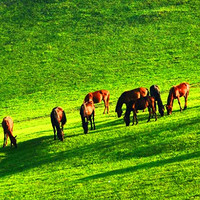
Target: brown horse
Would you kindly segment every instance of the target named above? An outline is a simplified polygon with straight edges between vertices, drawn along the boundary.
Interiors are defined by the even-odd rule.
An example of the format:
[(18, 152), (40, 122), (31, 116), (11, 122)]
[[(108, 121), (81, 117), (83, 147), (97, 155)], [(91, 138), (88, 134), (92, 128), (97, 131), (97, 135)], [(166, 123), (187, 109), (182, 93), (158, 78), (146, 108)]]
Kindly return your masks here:
[(134, 124), (134, 117), (136, 120), (136, 125), (138, 124), (137, 115), (137, 111), (139, 110), (143, 110), (147, 108), (148, 106), (149, 115), (147, 123), (148, 121), (149, 123), (152, 114), (155, 115), (155, 120), (156, 122), (157, 118), (155, 106), (155, 101), (154, 97), (146, 96), (147, 97), (142, 97), (136, 100), (132, 100), (128, 103), (126, 111), (124, 118), (124, 120), (126, 124), (126, 126), (129, 126), (130, 122), (130, 114), (132, 110), (133, 112), (133, 126)]
[(147, 88), (142, 87), (138, 88), (128, 91), (123, 92), (119, 98), (116, 106), (115, 112), (117, 112), (118, 117), (121, 117), (123, 110), (122, 112), (122, 107), (124, 103), (125, 103), (127, 107), (127, 105), (131, 100), (136, 101), (134, 100), (141, 98), (139, 97), (144, 97), (150, 94), (149, 93), (149, 92)]
[(14, 137), (13, 134), (13, 121), (11, 117), (8, 116), (4, 118), (3, 117), (2, 126), (4, 130), (4, 142), (3, 146), (4, 148), (7, 144), (7, 140), (9, 136), (11, 143), (11, 148), (13, 144), (17, 149), (17, 143), (16, 138), (17, 136)]
[(182, 109), (180, 101), (180, 97), (184, 96), (183, 97), (185, 98), (185, 104), (184, 109), (188, 108), (187, 107), (187, 100), (189, 93), (190, 85), (187, 83), (182, 83), (176, 86), (174, 86), (170, 89), (167, 102), (166, 109), (167, 107), (167, 113), (169, 116), (172, 112), (173, 104), (174, 99), (178, 99), (178, 103), (180, 107), (180, 111), (182, 111)]
[(105, 114), (107, 108), (107, 113), (109, 113), (109, 106), (110, 92), (106, 90), (100, 90), (98, 91), (97, 91), (89, 93), (85, 96), (84, 103), (89, 102), (87, 101), (93, 100), (94, 103), (99, 103), (103, 100), (105, 108), (103, 114)]
[[(94, 129), (95, 131), (95, 123), (94, 121), (95, 109), (93, 101), (91, 101), (91, 100), (87, 102), (82, 104), (80, 109), (80, 113), (82, 121), (82, 126), (84, 130), (84, 133), (87, 134), (88, 132), (88, 121), (90, 121), (91, 126), (91, 130), (93, 130)], [(93, 122), (93, 127), (92, 124), (92, 120)]]
[(66, 117), (64, 110), (60, 107), (55, 107), (54, 109), (53, 107), (51, 114), (50, 114), (52, 126), (54, 131), (54, 140), (56, 140), (56, 131), (57, 129), (57, 134), (58, 138), (62, 141), (64, 140), (64, 135), (63, 128), (67, 120)]

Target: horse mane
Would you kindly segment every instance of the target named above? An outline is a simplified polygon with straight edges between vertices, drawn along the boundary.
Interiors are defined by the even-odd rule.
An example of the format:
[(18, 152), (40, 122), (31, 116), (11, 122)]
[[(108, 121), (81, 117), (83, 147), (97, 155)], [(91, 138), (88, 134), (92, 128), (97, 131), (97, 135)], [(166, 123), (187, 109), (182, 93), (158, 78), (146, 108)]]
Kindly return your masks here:
[(66, 115), (63, 109), (62, 121), (61, 119), (62, 124), (65, 124), (67, 121)]
[(117, 103), (115, 112), (116, 110), (117, 112), (117, 108), (121, 108), (124, 102), (124, 99), (125, 93), (126, 92), (122, 93), (120, 97), (119, 96)]
[(172, 99), (174, 92), (175, 89), (174, 86), (169, 90), (169, 93), (167, 101), (167, 105), (171, 105), (170, 104), (172, 101)]

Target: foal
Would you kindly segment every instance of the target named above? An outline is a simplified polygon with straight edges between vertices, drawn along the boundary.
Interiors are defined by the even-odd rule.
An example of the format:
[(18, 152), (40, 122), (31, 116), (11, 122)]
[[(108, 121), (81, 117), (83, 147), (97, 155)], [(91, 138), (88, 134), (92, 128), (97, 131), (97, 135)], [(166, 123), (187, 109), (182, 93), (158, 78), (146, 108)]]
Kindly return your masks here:
[[(93, 101), (89, 101), (87, 102), (82, 104), (80, 109), (80, 113), (82, 121), (82, 126), (84, 130), (84, 133), (87, 134), (88, 132), (88, 121), (90, 121), (91, 126), (91, 130), (93, 130), (94, 129), (95, 131), (95, 124), (94, 120), (95, 110), (94, 103)], [(93, 124), (92, 122), (93, 120)]]
[[(54, 107), (50, 115), (51, 119), (52, 126), (54, 131), (54, 140), (56, 140), (56, 131), (57, 129), (57, 134), (58, 138), (62, 141), (64, 140), (64, 135), (63, 128), (67, 120), (66, 117), (64, 110), (60, 107)], [(60, 126), (61, 124), (61, 128)]]
[(146, 96), (147, 97), (142, 97), (134, 101), (133, 100), (128, 103), (130, 104), (128, 104), (124, 118), (124, 120), (126, 124), (126, 126), (129, 126), (130, 122), (130, 114), (132, 110), (133, 112), (133, 126), (134, 124), (134, 117), (136, 121), (136, 125), (138, 124), (137, 115), (137, 111), (139, 110), (143, 110), (147, 108), (148, 106), (149, 115), (147, 123), (148, 121), (149, 123), (152, 114), (155, 115), (155, 120), (156, 122), (157, 118), (155, 107), (155, 101), (154, 97)]
[(11, 148), (13, 144), (17, 149), (17, 143), (16, 138), (17, 136), (14, 137), (13, 134), (13, 121), (11, 117), (8, 116), (4, 118), (3, 117), (2, 126), (4, 130), (4, 141), (3, 146), (4, 148), (7, 144), (7, 140), (9, 136), (11, 143)]

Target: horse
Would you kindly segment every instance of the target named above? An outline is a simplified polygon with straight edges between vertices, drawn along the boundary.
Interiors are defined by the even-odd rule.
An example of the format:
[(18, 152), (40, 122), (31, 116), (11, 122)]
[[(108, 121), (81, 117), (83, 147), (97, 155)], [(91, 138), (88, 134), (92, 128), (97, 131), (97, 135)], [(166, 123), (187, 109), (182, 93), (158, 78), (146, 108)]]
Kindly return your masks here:
[(183, 110), (181, 106), (180, 99), (180, 97), (184, 96), (183, 97), (185, 98), (185, 102), (184, 111), (187, 107), (187, 101), (189, 93), (190, 86), (189, 83), (184, 83), (186, 82), (182, 83), (176, 86), (174, 86), (169, 90), (169, 94), (168, 96), (166, 108), (167, 108), (167, 113), (169, 116), (172, 112), (173, 104), (174, 99), (178, 99), (178, 103), (180, 107), (180, 111), (182, 111)]
[[(164, 106), (162, 102), (160, 94), (160, 90), (158, 86), (156, 85), (152, 85), (150, 88), (150, 95), (155, 98), (155, 103), (157, 100), (158, 108), (159, 112), (161, 116), (164, 116), (164, 109), (165, 111)], [(156, 103), (155, 105), (155, 110), (156, 108)]]
[[(93, 130), (94, 129), (95, 131), (95, 124), (94, 120), (95, 110), (94, 102), (90, 100), (90, 101), (87, 102), (82, 104), (80, 109), (80, 113), (82, 121), (82, 126), (84, 130), (84, 133), (87, 134), (88, 132), (88, 121), (90, 121), (91, 126), (91, 130)], [(92, 122), (93, 120), (93, 124)]]
[(123, 92), (119, 98), (116, 106), (115, 112), (117, 112), (118, 118), (120, 118), (123, 112), (122, 109), (123, 104), (125, 103), (126, 105), (127, 107), (127, 105), (131, 100), (136, 101), (134, 100), (141, 98), (139, 97), (144, 97), (150, 94), (149, 93), (149, 92), (147, 88), (141, 87), (139, 88), (138, 88), (128, 91)]
[(11, 117), (7, 116), (8, 117), (3, 118), (2, 125), (4, 132), (4, 138), (3, 149), (6, 145), (7, 147), (7, 140), (9, 136), (11, 143), (11, 148), (13, 144), (17, 149), (17, 143), (16, 138), (17, 136), (14, 137), (13, 134), (13, 121)]
[(56, 140), (56, 129), (57, 131), (57, 135), (59, 139), (59, 140), (63, 141), (64, 139), (64, 133), (63, 128), (66, 123), (67, 120), (66, 115), (64, 111), (61, 107), (55, 107), (54, 109), (53, 107), (51, 114), (50, 113), (52, 128), (53, 126), (54, 136), (54, 140)]
[(155, 106), (155, 101), (154, 97), (146, 96), (147, 97), (142, 97), (138, 99), (134, 100), (132, 100), (128, 103), (125, 114), (124, 119), (126, 126), (129, 126), (130, 122), (130, 114), (132, 110), (133, 112), (133, 126), (134, 124), (134, 117), (136, 121), (136, 126), (138, 123), (137, 116), (136, 114), (138, 110), (143, 110), (147, 108), (148, 106), (149, 115), (147, 123), (148, 121), (149, 123), (152, 114), (155, 115), (155, 120), (156, 122), (157, 118)]
[(105, 108), (103, 114), (105, 114), (107, 108), (107, 115), (109, 112), (109, 106), (110, 92), (106, 90), (100, 90), (93, 92), (89, 93), (85, 96), (83, 104), (84, 103), (85, 103), (91, 100), (93, 100), (94, 103), (100, 103), (102, 100), (104, 103)]

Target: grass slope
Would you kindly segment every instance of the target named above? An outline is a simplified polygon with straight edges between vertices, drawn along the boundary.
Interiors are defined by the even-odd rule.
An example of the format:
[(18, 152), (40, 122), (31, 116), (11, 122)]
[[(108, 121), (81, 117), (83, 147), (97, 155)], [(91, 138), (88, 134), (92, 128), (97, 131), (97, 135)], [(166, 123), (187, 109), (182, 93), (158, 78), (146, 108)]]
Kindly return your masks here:
[[(172, 1), (142, 1), (92, 1), (36, 0), (32, 1), (26, 0), (2, 0), (0, 4), (1, 33), (0, 48), (1, 52), (0, 59), (1, 66), (0, 85), (1, 91), (0, 98), (1, 118), (9, 114), (14, 120), (14, 135), (18, 135), (18, 149), (0, 148), (0, 199), (103, 199), (107, 198), (116, 199), (185, 199), (200, 198), (199, 157), (200, 104), (199, 51), (200, 40), (199, 17), (199, 1), (176, 0)], [(188, 103), (188, 109), (180, 114), (178, 105), (175, 100), (173, 114), (147, 123), (147, 111), (138, 115), (139, 122), (137, 126), (125, 127), (122, 118), (118, 119), (114, 112), (117, 99), (123, 91), (141, 86), (149, 87), (153, 84), (160, 85), (163, 102), (166, 103), (169, 87), (184, 81), (190, 82), (191, 86)], [(96, 131), (90, 131), (88, 135), (83, 134), (79, 113), (79, 108), (85, 95), (90, 91), (104, 88), (111, 92), (110, 115), (102, 115), (103, 109), (103, 104), (96, 105)], [(53, 141), (53, 133), (49, 117), (52, 108), (58, 105), (62, 106), (66, 111), (68, 120), (65, 129), (65, 142)], [(3, 134), (0, 134), (0, 140), (3, 144)]]

